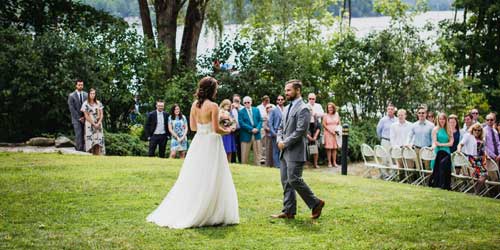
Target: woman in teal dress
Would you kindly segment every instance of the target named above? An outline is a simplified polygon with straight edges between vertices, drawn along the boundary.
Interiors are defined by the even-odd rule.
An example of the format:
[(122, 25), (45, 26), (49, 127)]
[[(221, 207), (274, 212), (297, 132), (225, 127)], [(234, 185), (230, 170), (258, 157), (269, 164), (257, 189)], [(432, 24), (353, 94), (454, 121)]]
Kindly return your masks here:
[(180, 158), (184, 158), (186, 152), (188, 148), (187, 138), (188, 130), (188, 125), (186, 117), (182, 114), (179, 104), (174, 104), (171, 110), (170, 115), (168, 119), (168, 127), (170, 132), (172, 136), (170, 151), (171, 149), (170, 157), (175, 158), (178, 151)]
[[(438, 116), (438, 123), (435, 127), (432, 132), (432, 139), (433, 143), (432, 143), (434, 150), (436, 156), (441, 149), (449, 154), (447, 155), (451, 154), (450, 147), (453, 147), (454, 139), (451, 133), (451, 130), (448, 125), (448, 119), (446, 113), (440, 113)], [(431, 169), (435, 168), (434, 167), (435, 161), (431, 161)]]
[(440, 113), (438, 116), (437, 123), (436, 127), (432, 131), (432, 139), (433, 141), (432, 146), (434, 150), (436, 157), (434, 161), (431, 161), (431, 168), (433, 171), (430, 177), (429, 182), (429, 186), (434, 187), (450, 190), (451, 188), (451, 178), (452, 168), (450, 151), (450, 147), (453, 147), (454, 138), (452, 134), (448, 123), (448, 119), (445, 113)]

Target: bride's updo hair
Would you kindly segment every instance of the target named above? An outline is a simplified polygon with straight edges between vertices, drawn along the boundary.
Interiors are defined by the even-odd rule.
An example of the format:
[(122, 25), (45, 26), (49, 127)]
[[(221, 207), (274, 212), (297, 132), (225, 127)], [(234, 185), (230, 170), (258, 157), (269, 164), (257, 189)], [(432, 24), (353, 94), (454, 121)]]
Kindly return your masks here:
[(198, 88), (195, 95), (196, 96), (198, 101), (197, 105), (200, 109), (205, 100), (209, 100), (213, 101), (214, 96), (217, 86), (217, 81), (214, 77), (206, 76), (200, 80), (198, 84)]

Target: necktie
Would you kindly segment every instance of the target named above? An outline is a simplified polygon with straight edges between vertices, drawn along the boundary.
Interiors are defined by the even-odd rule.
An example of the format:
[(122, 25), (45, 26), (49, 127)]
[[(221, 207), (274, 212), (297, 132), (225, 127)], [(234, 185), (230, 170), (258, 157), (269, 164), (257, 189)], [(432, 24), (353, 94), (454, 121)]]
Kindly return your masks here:
[(289, 114), (291, 109), (292, 109), (292, 106), (293, 102), (291, 102), (287, 111), (286, 117), (286, 121), (288, 121)]
[(251, 124), (254, 125), (253, 117), (252, 110), (251, 108), (247, 108), (247, 112), (248, 112)]
[(84, 104), (83, 103), (82, 93), (80, 91), (79, 95), (80, 99), (80, 104)]
[(492, 128), (493, 127), (489, 127), (493, 142), (495, 156), (496, 154), (498, 157), (499, 152), (498, 151), (498, 142), (496, 137), (497, 137), (494, 132)]

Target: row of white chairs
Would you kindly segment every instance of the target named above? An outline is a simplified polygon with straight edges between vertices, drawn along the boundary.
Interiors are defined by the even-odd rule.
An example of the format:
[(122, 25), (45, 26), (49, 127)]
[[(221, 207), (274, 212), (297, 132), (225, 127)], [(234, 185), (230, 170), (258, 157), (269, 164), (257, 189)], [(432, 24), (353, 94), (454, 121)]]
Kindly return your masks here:
[[(421, 148), (419, 151), (419, 157), (417, 157), (417, 152), (411, 147), (392, 147), (389, 152), (382, 145), (377, 145), (373, 148), (366, 144), (361, 144), (361, 151), (365, 166), (367, 169), (364, 174), (365, 177), (369, 175), (372, 169), (377, 169), (380, 173), (380, 177), (388, 181), (397, 180), (401, 183), (409, 183), (415, 185), (426, 185), (432, 173), (431, 168), (426, 168), (424, 163), (428, 163), (436, 158), (436, 154), (432, 148), (428, 147)], [(466, 193), (472, 190), (478, 183), (478, 179), (473, 175), (474, 169), (466, 156), (460, 152), (454, 152), (451, 156), (452, 165), (461, 170), (457, 173), (452, 170), (452, 189)], [(498, 167), (495, 161), (488, 158), (486, 166), (488, 173), (488, 179), (486, 180), (484, 189), (478, 194), (482, 196), (488, 195), (495, 187), (500, 187), (500, 181), (499, 183), (500, 173)], [(494, 198), (500, 198), (499, 192)], [(384, 172), (389, 173), (386, 177)]]

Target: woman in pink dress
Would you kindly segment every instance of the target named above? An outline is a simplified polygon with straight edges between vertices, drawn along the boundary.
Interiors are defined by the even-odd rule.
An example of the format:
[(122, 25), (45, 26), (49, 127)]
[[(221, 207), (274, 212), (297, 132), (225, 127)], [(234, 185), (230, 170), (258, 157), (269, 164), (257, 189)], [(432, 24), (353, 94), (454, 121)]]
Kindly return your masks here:
[(324, 146), (326, 150), (327, 154), (328, 162), (328, 167), (334, 167), (332, 166), (339, 167), (336, 163), (337, 149), (338, 147), (336, 137), (338, 132), (336, 132), (337, 126), (341, 125), (340, 124), (340, 118), (336, 110), (337, 109), (334, 103), (330, 102), (327, 105), (327, 114), (323, 118), (322, 124), (324, 128)]

